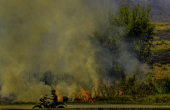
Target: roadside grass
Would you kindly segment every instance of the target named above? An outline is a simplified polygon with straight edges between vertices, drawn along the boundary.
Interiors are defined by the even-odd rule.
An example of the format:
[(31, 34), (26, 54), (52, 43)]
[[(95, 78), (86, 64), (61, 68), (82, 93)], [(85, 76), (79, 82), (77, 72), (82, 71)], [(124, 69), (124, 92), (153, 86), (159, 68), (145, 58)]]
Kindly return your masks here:
[(154, 96), (152, 95), (150, 95), (146, 97), (146, 101), (149, 101), (157, 103), (166, 103), (170, 104), (170, 94), (158, 94)]
[[(170, 105), (170, 102), (166, 102), (168, 103), (159, 101), (157, 102), (151, 101), (147, 102), (143, 102), (131, 101), (117, 101), (111, 100), (109, 101), (97, 101), (93, 102), (81, 101), (72, 101), (74, 102), (70, 101), (69, 101), (64, 104), (69, 105), (90, 105), (105, 104), (131, 104), (146, 105)], [(25, 102), (21, 103), (7, 103), (3, 102), (5, 103), (0, 103), (0, 106), (7, 105), (36, 105), (36, 103), (23, 103)]]
[(158, 94), (156, 95), (149, 95), (145, 97), (136, 97), (127, 95), (119, 96), (106, 97), (102, 97), (102, 100), (100, 99), (96, 101), (92, 102), (80, 101), (67, 102), (66, 104), (70, 105), (73, 104), (134, 104), (149, 105), (170, 105), (170, 94)]
[[(78, 105), (85, 104), (89, 105), (102, 104), (132, 104), (149, 105), (170, 105), (170, 94), (158, 94), (156, 95), (149, 95), (145, 97), (141, 97), (129, 95), (115, 96), (101, 97), (97, 100), (92, 102), (86, 101), (69, 101), (65, 103), (68, 105)], [(37, 103), (33, 102), (16, 102), (12, 103), (8, 102), (2, 102), (0, 103), (1, 107), (3, 105), (34, 105)]]

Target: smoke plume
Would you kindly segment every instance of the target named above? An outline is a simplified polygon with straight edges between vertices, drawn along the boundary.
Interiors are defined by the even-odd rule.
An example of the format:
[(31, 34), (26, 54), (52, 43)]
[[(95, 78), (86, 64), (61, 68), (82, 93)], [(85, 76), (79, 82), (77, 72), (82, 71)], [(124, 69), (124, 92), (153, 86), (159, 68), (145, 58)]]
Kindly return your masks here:
[[(62, 95), (72, 96), (73, 92), (77, 91), (81, 88), (89, 90), (97, 90), (98, 86), (99, 80), (102, 74), (100, 74), (99, 70), (104, 62), (105, 65), (108, 69), (112, 67), (112, 55), (109, 51), (102, 48), (94, 46), (88, 38), (87, 36), (93, 32), (99, 22), (106, 19), (105, 16), (108, 4), (110, 3), (109, 0), (37, 0), (1, 0), (0, 3), (0, 69), (0, 93), (1, 97), (8, 97), (15, 96), (14, 100), (27, 102), (30, 101), (36, 101), (40, 95), (45, 94), (50, 94), (51, 89), (58, 89)], [(46, 71), (51, 71), (53, 80), (51, 86), (47, 85), (41, 81), (43, 76)], [(96, 52), (100, 52), (98, 51), (102, 51), (103, 56), (107, 56), (103, 59), (97, 59), (102, 61), (102, 64), (96, 62)], [(115, 3), (111, 5), (114, 7)], [(107, 77), (107, 72), (105, 70), (106, 74)]]
[(52, 88), (40, 81), (41, 77), (44, 72), (49, 70), (52, 71), (56, 79), (62, 76), (66, 73), (71, 76), (74, 76), (74, 80), (65, 79), (56, 81), (56, 83), (61, 91), (69, 91), (65, 94), (67, 95), (77, 88), (80, 87), (84, 87), (90, 89), (97, 88), (98, 80), (98, 76), (95, 69), (98, 68), (98, 64), (96, 64), (94, 58), (94, 54), (96, 50), (90, 42), (87, 35), (93, 31), (95, 26), (100, 19), (98, 18), (99, 10), (99, 4), (94, 5), (95, 1), (83, 0), (49, 0), (48, 2), (45, 0), (28, 0), (30, 1), (22, 0), (17, 0), (13, 1), (9, 0), (1, 0), (0, 3), (0, 48), (0, 75), (1, 89), (0, 93), (2, 97), (8, 97), (12, 95), (16, 96), (17, 100), (26, 101), (35, 101), (40, 95), (45, 93), (49, 94)]

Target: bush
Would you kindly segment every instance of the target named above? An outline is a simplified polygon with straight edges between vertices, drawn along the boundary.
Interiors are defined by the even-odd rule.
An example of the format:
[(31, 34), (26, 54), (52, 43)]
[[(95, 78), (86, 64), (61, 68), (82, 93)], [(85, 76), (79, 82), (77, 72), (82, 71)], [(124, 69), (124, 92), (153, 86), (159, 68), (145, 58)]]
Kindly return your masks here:
[(167, 65), (170, 67), (170, 66), (169, 62)]
[(147, 75), (152, 75), (152, 76), (156, 74), (154, 73), (156, 72), (151, 71), (147, 72)]
[(158, 63), (155, 63), (156, 66), (161, 67), (162, 67), (162, 64)]
[(169, 70), (164, 66), (163, 65), (162, 70)]

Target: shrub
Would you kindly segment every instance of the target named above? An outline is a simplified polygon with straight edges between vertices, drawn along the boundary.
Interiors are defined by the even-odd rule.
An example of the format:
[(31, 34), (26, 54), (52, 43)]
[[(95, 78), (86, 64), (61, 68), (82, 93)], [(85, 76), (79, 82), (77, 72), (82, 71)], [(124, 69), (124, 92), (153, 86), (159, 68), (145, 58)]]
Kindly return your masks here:
[(163, 65), (162, 70), (169, 70), (164, 66)]
[(147, 72), (147, 75), (155, 75), (155, 72), (151, 71)]
[(170, 66), (169, 62), (167, 65), (170, 67)]
[(155, 63), (156, 66), (161, 67), (162, 67), (162, 64), (158, 63)]

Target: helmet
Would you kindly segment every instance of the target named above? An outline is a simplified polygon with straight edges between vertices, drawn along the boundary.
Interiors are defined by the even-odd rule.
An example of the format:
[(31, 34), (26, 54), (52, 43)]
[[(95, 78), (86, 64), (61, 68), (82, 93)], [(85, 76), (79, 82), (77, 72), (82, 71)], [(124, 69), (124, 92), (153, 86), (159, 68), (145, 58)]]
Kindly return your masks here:
[(51, 90), (52, 93), (55, 94), (55, 90)]

